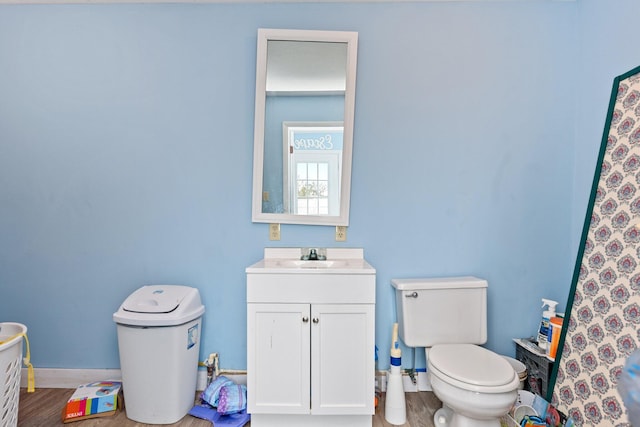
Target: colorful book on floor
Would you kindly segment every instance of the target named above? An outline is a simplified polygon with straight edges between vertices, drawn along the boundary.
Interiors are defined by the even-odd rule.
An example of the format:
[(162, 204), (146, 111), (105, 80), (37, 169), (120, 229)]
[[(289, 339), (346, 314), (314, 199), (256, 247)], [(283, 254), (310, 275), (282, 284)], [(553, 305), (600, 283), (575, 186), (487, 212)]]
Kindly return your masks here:
[(101, 381), (79, 386), (67, 402), (62, 412), (62, 421), (64, 423), (98, 417), (110, 416), (115, 414), (118, 409), (123, 406), (122, 393), (121, 394), (122, 383), (118, 381)]

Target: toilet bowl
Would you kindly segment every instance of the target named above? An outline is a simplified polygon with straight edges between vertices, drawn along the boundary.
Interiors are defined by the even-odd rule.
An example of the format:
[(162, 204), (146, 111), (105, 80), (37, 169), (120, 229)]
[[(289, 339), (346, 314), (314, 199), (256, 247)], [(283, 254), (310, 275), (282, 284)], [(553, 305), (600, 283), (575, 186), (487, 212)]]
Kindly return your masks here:
[(433, 391), (448, 410), (435, 416), (436, 426), (459, 427), (500, 427), (500, 417), (507, 413), (517, 399), (517, 392), (520, 380), (518, 375), (509, 362), (499, 355), (479, 346), (471, 344), (440, 344), (426, 350), (428, 366), (427, 370)]

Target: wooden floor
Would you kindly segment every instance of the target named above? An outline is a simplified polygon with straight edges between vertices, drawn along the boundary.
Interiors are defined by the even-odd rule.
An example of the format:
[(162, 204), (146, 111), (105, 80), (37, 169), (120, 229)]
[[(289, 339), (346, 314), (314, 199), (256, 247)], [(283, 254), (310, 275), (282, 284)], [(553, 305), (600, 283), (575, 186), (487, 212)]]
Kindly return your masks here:
[[(67, 400), (72, 394), (74, 390), (70, 389), (37, 389), (32, 393), (27, 393), (26, 389), (22, 389), (20, 395), (18, 421), (18, 427), (41, 427), (60, 426), (64, 425), (61, 420), (61, 411)], [(402, 426), (407, 427), (433, 427), (433, 415), (440, 406), (440, 402), (432, 392), (413, 392), (406, 393), (407, 413), (407, 422)], [(73, 422), (66, 424), (70, 427), (145, 427), (150, 425), (128, 420), (124, 411), (119, 411), (115, 416)], [(211, 422), (187, 415), (180, 421), (169, 426), (182, 427), (212, 427)], [(382, 400), (376, 411), (373, 421), (372, 427), (387, 427), (392, 426), (384, 419), (384, 394)]]

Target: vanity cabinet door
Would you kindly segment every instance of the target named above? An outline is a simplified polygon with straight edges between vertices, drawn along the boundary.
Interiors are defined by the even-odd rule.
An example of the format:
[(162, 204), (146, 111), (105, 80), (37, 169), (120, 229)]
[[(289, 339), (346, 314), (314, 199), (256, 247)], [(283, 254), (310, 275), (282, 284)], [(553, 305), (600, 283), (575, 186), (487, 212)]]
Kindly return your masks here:
[(350, 414), (369, 415), (374, 414), (374, 369), (375, 363), (374, 304), (312, 304), (311, 309), (311, 371), (312, 395), (311, 410), (312, 414)]
[(308, 414), (310, 410), (310, 304), (261, 304), (249, 303), (248, 307), (247, 364), (248, 412), (255, 414)]

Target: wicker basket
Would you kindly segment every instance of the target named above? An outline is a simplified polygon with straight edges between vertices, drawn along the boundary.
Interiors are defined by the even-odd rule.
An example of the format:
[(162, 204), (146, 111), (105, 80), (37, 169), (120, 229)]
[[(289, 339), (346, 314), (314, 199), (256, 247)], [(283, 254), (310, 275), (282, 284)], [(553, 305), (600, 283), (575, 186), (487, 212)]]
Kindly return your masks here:
[(21, 376), (22, 361), (23, 337), (21, 334), (26, 334), (27, 330), (26, 326), (16, 323), (5, 322), (0, 324), (0, 427), (13, 427), (17, 426)]

